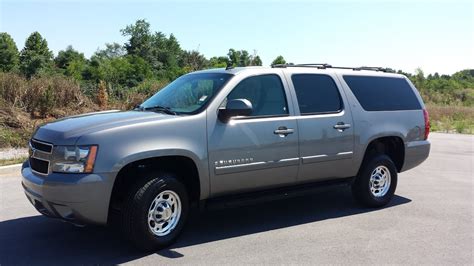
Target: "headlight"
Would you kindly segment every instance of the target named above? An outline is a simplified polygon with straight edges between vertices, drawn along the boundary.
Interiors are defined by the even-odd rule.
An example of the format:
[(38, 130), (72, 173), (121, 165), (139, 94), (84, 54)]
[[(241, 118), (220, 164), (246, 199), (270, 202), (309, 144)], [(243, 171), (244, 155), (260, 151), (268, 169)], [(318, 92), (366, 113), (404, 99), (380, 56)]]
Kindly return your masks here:
[(52, 170), (53, 172), (72, 173), (90, 173), (93, 171), (95, 160), (97, 153), (97, 146), (55, 146), (53, 150), (53, 159)]

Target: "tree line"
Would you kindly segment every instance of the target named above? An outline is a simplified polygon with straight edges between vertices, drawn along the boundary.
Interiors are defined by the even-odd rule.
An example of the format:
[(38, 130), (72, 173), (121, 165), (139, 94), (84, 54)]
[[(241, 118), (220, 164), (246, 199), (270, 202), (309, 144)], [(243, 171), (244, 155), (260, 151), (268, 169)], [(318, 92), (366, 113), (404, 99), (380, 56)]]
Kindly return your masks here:
[(216, 68), (230, 66), (262, 66), (262, 59), (255, 53), (250, 53), (246, 50), (229, 49), (227, 55), (213, 57), (208, 59), (197, 50), (183, 50), (174, 34), (167, 36), (161, 32), (152, 32), (149, 23), (145, 20), (138, 20), (133, 24), (129, 25), (120, 31), (122, 35), (128, 38), (126, 44), (107, 43), (104, 49), (97, 50), (89, 59), (69, 45), (65, 50), (60, 50), (55, 58), (48, 46), (47, 40), (38, 32), (34, 32), (26, 39), (24, 47), (20, 52), (11, 36), (5, 32), (0, 33), (0, 71), (5, 72), (12, 72), (20, 74), (29, 79), (36, 76), (59, 74), (73, 78), (86, 84), (91, 83), (98, 84), (101, 80), (114, 87), (133, 87), (148, 79), (165, 80), (172, 80), (183, 74), (197, 70), (209, 68)]
[[(58, 75), (73, 79), (80, 83), (82, 92), (88, 95), (97, 94), (98, 88), (104, 87), (112, 98), (121, 99), (126, 91), (138, 91), (149, 95), (160, 84), (165, 84), (183, 74), (197, 70), (209, 68), (217, 68), (229, 66), (262, 66), (262, 60), (256, 52), (250, 53), (246, 50), (230, 49), (226, 55), (212, 57), (208, 59), (197, 50), (184, 50), (180, 45), (176, 37), (172, 33), (168, 36), (159, 31), (153, 32), (148, 22), (142, 19), (120, 30), (121, 34), (128, 39), (124, 44), (114, 43), (105, 43), (105, 48), (97, 50), (89, 59), (71, 46), (58, 52), (56, 57), (48, 47), (47, 41), (39, 32), (34, 32), (27, 38), (23, 49), (19, 51), (14, 41), (8, 33), (4, 32), (0, 33), (0, 71), (19, 74), (28, 80), (37, 77), (45, 77)], [(420, 69), (413, 75), (401, 71), (397, 71), (408, 76), (416, 85), (428, 102), (449, 104), (455, 101), (467, 105), (472, 105), (474, 100), (474, 74), (472, 70), (466, 70), (458, 72), (450, 76), (435, 74), (426, 76)], [(287, 63), (282, 56), (278, 56), (271, 64), (282, 64)]]

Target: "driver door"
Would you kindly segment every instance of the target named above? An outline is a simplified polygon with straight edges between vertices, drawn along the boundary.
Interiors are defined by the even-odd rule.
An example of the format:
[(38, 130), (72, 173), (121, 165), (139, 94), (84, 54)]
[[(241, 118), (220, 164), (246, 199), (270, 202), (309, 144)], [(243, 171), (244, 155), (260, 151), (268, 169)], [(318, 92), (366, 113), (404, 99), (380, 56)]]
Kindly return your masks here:
[(221, 106), (225, 106), (226, 101), (232, 99), (248, 99), (252, 104), (252, 112), (250, 116), (232, 118), (227, 122), (217, 121), (213, 124), (209, 123), (208, 134), (208, 148), (211, 183), (211, 195), (216, 195), (269, 188), (295, 182), (299, 165), (298, 150), (298, 139), (297, 124), (295, 118), (290, 115), (288, 104), (289, 100), (287, 87), (283, 86), (281, 75), (276, 74), (267, 74), (245, 78), (229, 93)]

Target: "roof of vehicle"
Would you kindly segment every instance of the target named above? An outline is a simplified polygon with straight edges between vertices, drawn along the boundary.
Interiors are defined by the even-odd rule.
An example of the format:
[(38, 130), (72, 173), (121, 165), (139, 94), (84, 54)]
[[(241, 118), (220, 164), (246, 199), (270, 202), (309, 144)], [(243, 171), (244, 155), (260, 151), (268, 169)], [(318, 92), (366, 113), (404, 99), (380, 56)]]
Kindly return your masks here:
[(236, 75), (246, 72), (250, 72), (256, 74), (261, 73), (267, 73), (272, 70), (284, 70), (285, 72), (294, 73), (300, 72), (305, 73), (334, 73), (350, 75), (360, 75), (381, 76), (404, 77), (404, 75), (396, 73), (389, 68), (355, 67), (334, 67), (327, 65), (329, 67), (318, 67), (315, 65), (281, 65), (274, 67), (253, 66), (243, 67), (219, 68), (203, 70), (197, 71), (192, 73), (226, 73)]

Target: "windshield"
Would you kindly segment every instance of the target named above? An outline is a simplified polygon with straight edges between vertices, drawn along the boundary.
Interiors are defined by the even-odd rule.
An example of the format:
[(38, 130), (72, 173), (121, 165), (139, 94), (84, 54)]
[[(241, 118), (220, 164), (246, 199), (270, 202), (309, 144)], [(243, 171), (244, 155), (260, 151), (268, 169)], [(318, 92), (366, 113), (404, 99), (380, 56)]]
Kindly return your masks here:
[(172, 112), (176, 113), (191, 114), (200, 112), (207, 104), (219, 91), (233, 75), (225, 73), (200, 73), (198, 74), (190, 74), (182, 76), (171, 83), (151, 97), (138, 107), (143, 110), (153, 110), (151, 109), (161, 110), (166, 109)]

